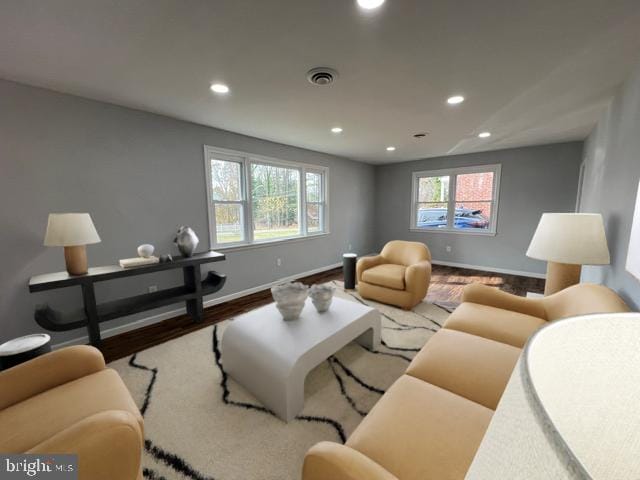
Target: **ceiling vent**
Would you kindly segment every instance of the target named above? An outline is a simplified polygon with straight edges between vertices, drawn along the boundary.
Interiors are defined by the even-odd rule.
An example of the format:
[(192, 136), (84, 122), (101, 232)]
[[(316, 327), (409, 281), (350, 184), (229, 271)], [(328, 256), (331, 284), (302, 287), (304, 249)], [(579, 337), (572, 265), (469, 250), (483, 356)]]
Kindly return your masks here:
[(309, 82), (315, 85), (322, 86), (330, 85), (337, 79), (338, 75), (337, 71), (333, 69), (326, 67), (318, 67), (310, 70), (307, 74), (307, 78)]

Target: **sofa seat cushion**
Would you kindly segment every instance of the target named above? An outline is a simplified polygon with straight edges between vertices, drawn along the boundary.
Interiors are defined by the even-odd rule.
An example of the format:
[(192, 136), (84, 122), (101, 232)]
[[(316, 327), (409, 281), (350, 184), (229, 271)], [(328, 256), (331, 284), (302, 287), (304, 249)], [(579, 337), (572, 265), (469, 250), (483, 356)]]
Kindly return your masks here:
[(519, 348), (523, 347), (527, 340), (534, 332), (547, 323), (544, 319), (515, 312), (469, 302), (464, 302), (452, 313), (444, 324), (445, 328), (461, 331), (511, 345)]
[(362, 280), (371, 284), (398, 290), (405, 290), (405, 273), (406, 267), (402, 265), (390, 264), (382, 264), (364, 271), (362, 275)]
[(347, 446), (354, 448), (373, 460), (401, 480), (418, 480), (433, 479), (444, 480), (463, 479), (492, 417), (493, 411), (481, 405), (409, 375), (403, 375), (386, 392), (349, 438)]
[(441, 329), (434, 335), (414, 358), (405, 373), (495, 410), (522, 350), (513, 346), (455, 330)]
[(0, 451), (20, 453), (28, 450), (79, 421), (94, 414), (110, 410), (122, 410), (132, 413), (138, 420), (141, 430), (143, 429), (143, 420), (131, 396), (118, 374), (113, 369), (106, 369), (59, 386), (0, 411)]

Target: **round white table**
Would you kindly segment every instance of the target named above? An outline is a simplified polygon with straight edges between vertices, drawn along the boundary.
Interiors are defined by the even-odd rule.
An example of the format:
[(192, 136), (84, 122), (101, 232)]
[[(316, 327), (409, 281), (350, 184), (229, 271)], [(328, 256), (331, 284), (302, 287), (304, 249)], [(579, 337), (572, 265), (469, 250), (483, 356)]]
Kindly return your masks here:
[(42, 355), (51, 352), (50, 337), (47, 333), (36, 334), (28, 335), (11, 340), (0, 345), (0, 370), (4, 370)]

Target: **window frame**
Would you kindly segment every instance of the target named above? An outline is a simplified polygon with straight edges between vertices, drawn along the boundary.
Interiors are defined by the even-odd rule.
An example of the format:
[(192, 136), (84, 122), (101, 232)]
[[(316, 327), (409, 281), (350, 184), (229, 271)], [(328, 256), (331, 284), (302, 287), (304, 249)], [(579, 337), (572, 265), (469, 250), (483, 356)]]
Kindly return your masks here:
[[(431, 233), (449, 233), (467, 235), (495, 236), (497, 232), (497, 224), (499, 205), (499, 200), (501, 169), (501, 164), (488, 164), (463, 167), (412, 172), (411, 206), (409, 230), (414, 232)], [(458, 175), (481, 173), (492, 172), (494, 176), (492, 197), (491, 201), (492, 205), (490, 222), (488, 230), (454, 228), (457, 180)], [(420, 178), (449, 176), (449, 196), (445, 202), (447, 206), (447, 228), (422, 228), (417, 226), (417, 209), (418, 203), (418, 187)]]
[[(287, 161), (271, 157), (204, 145), (204, 160), (210, 249), (221, 250), (249, 248), (269, 245), (286, 242), (299, 241), (330, 234), (329, 221), (329, 167), (298, 162)], [(251, 174), (251, 167), (255, 164), (298, 170), (300, 182), (298, 198), (298, 223), (300, 227), (300, 233), (296, 235), (264, 240), (254, 240)], [(213, 201), (212, 175), (210, 162), (212, 159), (235, 162), (240, 164), (242, 195), (242, 201)], [(241, 204), (241, 224), (244, 240), (235, 242), (217, 243), (215, 209), (215, 204)], [(321, 174), (322, 216), (323, 223), (321, 231), (315, 232), (308, 232), (306, 217), (306, 172)], [(310, 202), (316, 204), (319, 202)]]

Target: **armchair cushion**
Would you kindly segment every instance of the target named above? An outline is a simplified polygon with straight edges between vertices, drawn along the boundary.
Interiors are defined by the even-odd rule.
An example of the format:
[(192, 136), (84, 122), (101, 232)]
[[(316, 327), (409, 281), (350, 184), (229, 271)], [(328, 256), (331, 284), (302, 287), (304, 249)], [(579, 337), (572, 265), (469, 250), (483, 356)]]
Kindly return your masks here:
[(360, 258), (357, 262), (356, 266), (356, 270), (357, 278), (358, 282), (362, 281), (362, 277), (365, 271), (369, 269), (382, 264), (386, 262), (381, 255), (376, 255), (374, 256), (368, 256)]
[(468, 333), (514, 346), (519, 348), (523, 347), (529, 337), (538, 329), (546, 323), (544, 319), (537, 317), (503, 309), (464, 301), (444, 323), (443, 327)]
[(0, 437), (0, 451), (20, 453), (25, 452), (78, 422), (97, 413), (109, 410), (120, 410), (131, 413), (137, 420), (141, 432), (143, 428), (143, 420), (127, 389), (118, 374), (113, 369), (104, 369), (98, 372), (58, 386), (0, 411), (0, 429), (3, 433)]
[(362, 280), (371, 284), (399, 290), (405, 290), (405, 275), (406, 267), (402, 265), (390, 264), (382, 264), (365, 270), (362, 276)]

